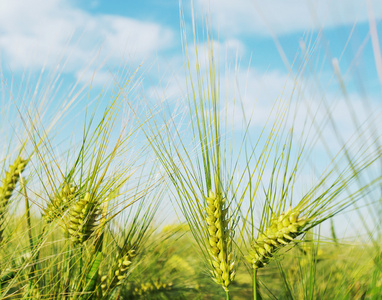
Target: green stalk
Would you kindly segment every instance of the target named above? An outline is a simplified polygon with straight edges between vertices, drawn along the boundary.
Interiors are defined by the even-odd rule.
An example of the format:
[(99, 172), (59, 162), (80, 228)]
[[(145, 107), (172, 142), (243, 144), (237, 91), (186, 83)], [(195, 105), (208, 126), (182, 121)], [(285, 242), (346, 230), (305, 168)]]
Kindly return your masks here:
[(94, 296), (98, 279), (98, 272), (99, 268), (102, 258), (102, 252), (99, 246), (96, 246), (96, 248), (94, 252), (95, 256), (89, 271), (86, 277), (86, 281), (85, 286), (83, 290), (86, 294), (81, 296), (80, 299), (92, 299)]
[(76, 247), (71, 244), (72, 249), (74, 249), (75, 252), (77, 256), (79, 252), (80, 257), (79, 260), (79, 273), (80, 278), (76, 287), (75, 288), (75, 293), (71, 299), (74, 300), (75, 300), (82, 297), (81, 291), (83, 291), (83, 289), (86, 284), (86, 281), (84, 284), (84, 280), (86, 280), (86, 276), (84, 279), (83, 276), (82, 270), (83, 264), (83, 249), (84, 245), (82, 244), (80, 245), (80, 249), (76, 248), (74, 248), (72, 247)]
[[(79, 273), (80, 279), (75, 279), (76, 283), (76, 285), (74, 291), (75, 293), (71, 299), (74, 300), (78, 299), (78, 297), (81, 297), (80, 293), (83, 289), (84, 285), (84, 280), (86, 280), (86, 278), (83, 278), (82, 268), (83, 266), (83, 249), (84, 245), (82, 243), (79, 248), (79, 249), (71, 243), (71, 249), (74, 251), (75, 255), (73, 258), (78, 255), (80, 256), (78, 261), (79, 267)], [(69, 281), (70, 283), (72, 278), (70, 276)]]
[(254, 268), (253, 273), (253, 299), (256, 300), (257, 300), (257, 277), (256, 279), (257, 275), (257, 268)]
[(72, 277), (73, 263), (73, 250), (70, 245), (71, 244), (67, 244), (67, 248), (65, 261), (69, 262), (68, 263), (67, 267), (67, 271), (65, 275), (66, 276), (64, 279), (63, 284), (64, 299), (67, 299), (69, 294), (70, 294), (71, 289), (70, 282), (70, 278)]
[[(83, 260), (83, 249), (84, 245), (82, 244), (81, 243), (80, 252), (79, 267), (79, 274), (82, 274)], [(81, 280), (80, 285), (82, 285), (82, 281)]]
[(29, 201), (26, 190), (25, 183), (22, 176), (21, 177), (21, 172), (20, 174), (20, 182), (22, 186), (24, 194), (26, 211), (27, 224), (28, 228), (28, 232), (30, 248), (30, 250), (32, 253), (34, 248), (33, 244), (32, 229), (31, 225), (30, 210)]
[[(35, 248), (33, 239), (32, 230), (30, 210), (29, 199), (27, 194), (26, 187), (24, 179), (21, 175), (21, 172), (19, 172), (20, 182), (24, 195), (25, 201), (26, 215), (28, 231), (29, 243), (31, 255), (32, 255), (31, 260), (32, 263), (30, 272), (28, 273), (29, 285), (28, 296), (31, 291), (36, 289), (36, 287), (39, 294), (39, 292), (38, 281), (35, 276), (36, 272), (36, 268), (38, 259), (39, 251), (36, 247), (36, 250)], [(37, 241), (36, 246), (37, 247), (39, 246), (40, 237), (41, 239), (44, 233), (44, 229)], [(33, 296), (33, 291), (32, 294)]]
[[(87, 274), (86, 279), (85, 285), (83, 289), (83, 292), (87, 292), (85, 296), (80, 297), (80, 299), (90, 299), (94, 297), (94, 295), (98, 281), (98, 277), (99, 267), (101, 263), (102, 259), (103, 233), (104, 232), (102, 232), (96, 243), (96, 244), (94, 248), (92, 257), (94, 257), (91, 262), (91, 266)], [(89, 296), (88, 292), (92, 294)]]
[(229, 291), (227, 289), (226, 294), (226, 300), (229, 300)]
[(31, 280), (36, 277), (35, 276), (35, 265), (33, 256), (34, 254), (34, 249), (32, 231), (31, 220), (30, 213), (29, 198), (28, 198), (24, 179), (23, 178), (19, 172), (20, 179), (20, 183), (22, 187), (24, 195), (25, 201), (26, 214), (28, 231), (29, 243), (31, 253), (32, 257), (32, 261), (31, 270), (28, 276), (29, 278), (29, 283), (31, 286)]
[(91, 266), (87, 274), (86, 279), (85, 285), (83, 291), (86, 292), (91, 292), (90, 298), (88, 294), (87, 294), (79, 299), (93, 299), (95, 295), (98, 279), (99, 268), (102, 260), (103, 255), (102, 253), (103, 245), (104, 231), (106, 223), (106, 218), (107, 212), (108, 200), (105, 204), (103, 211), (103, 214), (99, 231), (99, 235), (95, 244), (92, 257), (96, 257), (91, 261)]

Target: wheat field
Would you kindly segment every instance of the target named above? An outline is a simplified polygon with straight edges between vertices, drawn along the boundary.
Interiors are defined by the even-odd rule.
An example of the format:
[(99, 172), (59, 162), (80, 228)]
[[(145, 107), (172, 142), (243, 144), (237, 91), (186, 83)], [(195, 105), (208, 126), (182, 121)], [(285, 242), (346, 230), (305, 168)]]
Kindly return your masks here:
[[(136, 67), (121, 64), (110, 84), (99, 91), (94, 87), (95, 73), (87, 84), (80, 80), (72, 84), (72, 89), (58, 89), (60, 72), (38, 76), (38, 84), (22, 89), (29, 84), (28, 78), (14, 85), (1, 73), (0, 142), (0, 299), (382, 299), (382, 201), (380, 103), (361, 102), (361, 108), (350, 100), (344, 102), (345, 107), (336, 107), (326, 99), (318, 81), (305, 80), (309, 75), (318, 75), (316, 44), (309, 44), (309, 37), (300, 43), (301, 51), (291, 66), (288, 81), (275, 99), (257, 99), (268, 103), (270, 110), (265, 113), (257, 110), (261, 105), (250, 106), (239, 94), (231, 95), (239, 78), (237, 58), (232, 67), (221, 71), (222, 61), (209, 16), (201, 18), (181, 4), (179, 12), (184, 66), (183, 97), (174, 102), (162, 99), (159, 91), (155, 103), (143, 83), (147, 78), (145, 62)], [(332, 59), (330, 77), (338, 83), (340, 96), (346, 98), (347, 78), (339, 69), (338, 60)], [(343, 132), (336, 120), (336, 109), (348, 111), (352, 127)], [(309, 99), (315, 92), (320, 100), (313, 106)]]

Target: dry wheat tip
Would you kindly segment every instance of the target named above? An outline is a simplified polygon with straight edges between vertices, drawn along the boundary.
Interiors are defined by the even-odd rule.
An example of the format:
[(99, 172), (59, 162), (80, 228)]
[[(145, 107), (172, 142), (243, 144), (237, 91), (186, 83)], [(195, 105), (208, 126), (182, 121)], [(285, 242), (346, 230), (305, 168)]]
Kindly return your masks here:
[(303, 217), (299, 217), (300, 212), (290, 208), (286, 213), (282, 213), (278, 216), (272, 215), (270, 226), (262, 233), (258, 237), (251, 245), (251, 249), (246, 257), (247, 261), (252, 264), (253, 269), (257, 269), (266, 265), (278, 249), (288, 244), (298, 236), (303, 233), (303, 229), (307, 223), (307, 219)]
[(229, 219), (227, 218), (228, 208), (225, 208), (225, 199), (220, 194), (216, 194), (210, 191), (208, 197), (206, 197), (206, 220), (208, 227), (208, 239), (207, 243), (210, 256), (210, 262), (212, 269), (211, 273), (214, 281), (223, 287), (227, 292), (229, 284), (233, 281), (235, 274), (234, 268), (236, 263), (233, 261), (232, 244), (229, 227)]

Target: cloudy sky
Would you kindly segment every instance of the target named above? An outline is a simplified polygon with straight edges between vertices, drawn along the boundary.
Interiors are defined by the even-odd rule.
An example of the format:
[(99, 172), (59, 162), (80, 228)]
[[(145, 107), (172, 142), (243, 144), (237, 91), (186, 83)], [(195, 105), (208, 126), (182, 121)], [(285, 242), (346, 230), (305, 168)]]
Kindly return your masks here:
[[(53, 0), (1, 0), (0, 5), (0, 47), (2, 63), (7, 65), (14, 71), (29, 69), (39, 70), (43, 67), (54, 68), (61, 62), (68, 62), (64, 72), (73, 73), (76, 77), (96, 54), (107, 60), (107, 64), (111, 67), (118, 65), (123, 61), (134, 62), (157, 57), (171, 66), (172, 60), (182, 56), (181, 49), (179, 4), (177, 0), (160, 1), (148, 0), (141, 1)], [(381, 1), (338, 0), (308, 1), (296, 0), (289, 1), (275, 0), (267, 1), (245, 0), (234, 1), (226, 0), (196, 0), (193, 5), (200, 25), (208, 11), (211, 16), (211, 25), (214, 30), (214, 37), (226, 48), (239, 52), (243, 64), (247, 66), (251, 57), (251, 65), (257, 72), (274, 71), (288, 73), (287, 63), (291, 63), (300, 48), (300, 40), (312, 35), (313, 40), (321, 33), (320, 44), (332, 58), (339, 58), (345, 48), (344, 60), (352, 60), (361, 50), (362, 64), (370, 70), (361, 75), (374, 77), (376, 69), (371, 44), (369, 24), (372, 20), (381, 29), (382, 7)], [(187, 26), (190, 25), (190, 1), (182, 1)], [(359, 49), (365, 41), (364, 49)]]
[[(275, 101), (281, 97), (287, 98), (294, 93), (294, 97), (302, 98), (308, 106), (317, 111), (323, 98), (329, 107), (343, 134), (347, 137), (351, 136), (353, 123), (347, 110), (346, 98), (351, 100), (361, 122), (379, 107), (382, 83), (382, 62), (379, 42), (382, 36), (382, 2), (377, 0), (330, 0), (314, 1), (293, 0), (289, 1), (277, 0), (262, 1), (252, 0), (210, 0), (180, 1), (185, 23), (182, 25), (178, 0), (111, 1), (93, 0), (76, 1), (72, 0), (0, 0), (0, 63), (3, 82), (24, 82), (32, 90), (33, 80), (37, 81), (41, 74), (59, 73), (61, 90), (70, 89), (74, 82), (81, 84), (92, 82), (93, 90), (99, 90), (126, 70), (133, 71), (139, 66), (144, 74), (141, 84), (146, 97), (161, 101), (181, 99), (185, 95), (184, 58), (182, 50), (182, 27), (186, 31), (188, 49), (192, 49), (193, 40), (191, 7), (193, 7), (198, 31), (199, 52), (201, 57), (205, 56), (205, 23), (209, 25), (221, 78), (224, 85), (222, 93), (228, 98), (239, 98), (248, 116), (253, 116), (253, 125), (262, 127)], [(196, 58), (190, 50), (191, 63)], [(364, 112), (366, 102), (369, 110)], [(307, 111), (300, 111), (304, 117)], [(304, 127), (303, 122), (296, 127)]]
[[(135, 1), (67, 0), (0, 0), (0, 56), (2, 69), (14, 74), (56, 69), (72, 79), (85, 81), (94, 76), (95, 65), (97, 71), (93, 83), (102, 85), (123, 64), (128, 64), (132, 69), (143, 62), (149, 71), (152, 87), (158, 88), (158, 80), (171, 95), (177, 89), (170, 81), (183, 72), (182, 65), (183, 60), (180, 27), (179, 4), (177, 0), (158, 1), (154, 0)], [(209, 13), (214, 40), (218, 43), (222, 61), (234, 61), (238, 54), (239, 75), (246, 78), (246, 84), (239, 89), (249, 97), (276, 97), (294, 66), (298, 69), (304, 56), (302, 49), (305, 47), (315, 74), (329, 76), (333, 74), (332, 60), (336, 59), (347, 83), (355, 81), (373, 96), (381, 90), (382, 70), (378, 40), (381, 34), (382, 1), (337, 0), (309, 1), (295, 0), (289, 1), (275, 0), (267, 1), (245, 0), (234, 1), (228, 0), (196, 0), (193, 4), (198, 25), (202, 27)], [(188, 34), (191, 41), (191, 3), (184, 0), (182, 4)], [(358, 87), (352, 83), (348, 88), (352, 91)], [(370, 23), (378, 30), (370, 31)], [(258, 92), (260, 85), (263, 91)], [(360, 79), (355, 78), (357, 72)]]
[[(156, 61), (156, 75), (166, 72), (176, 73), (182, 60), (179, 8), (179, 2), (175, 0), (114, 1), (90, 0), (79, 1), (69, 0), (1, 0), (0, 5), (0, 51), (2, 67), (10, 70), (14, 73), (34, 70), (38, 73), (42, 68), (51, 69), (61, 67), (63, 72), (77, 79), (83, 76), (86, 81), (89, 64), (96, 59), (99, 64), (97, 82), (101, 84), (121, 63), (138, 64), (144, 61), (148, 65)], [(377, 40), (381, 33), (382, 1), (336, 0), (310, 1), (294, 0), (290, 1), (276, 0), (267, 1), (245, 0), (234, 1), (228, 0), (197, 0), (193, 3), (198, 24), (203, 25), (206, 14), (210, 14), (214, 37), (225, 53), (234, 58), (237, 53), (240, 59), (240, 67), (250, 73), (251, 80), (260, 79), (263, 75), (267, 85), (274, 83), (278, 86), (289, 72), (294, 59), (301, 51), (302, 41), (310, 42), (310, 55), (321, 60), (317, 63), (329, 64), (319, 71), (334, 72), (329, 68), (333, 58), (340, 59), (340, 67), (345, 73), (350, 67), (362, 73), (363, 83), (376, 89), (380, 84), (372, 39)], [(186, 22), (186, 28), (191, 35), (191, 5), (189, 1), (183, 1), (182, 5)], [(370, 24), (374, 24), (379, 34), (371, 34)]]
[[(98, 92), (106, 85), (141, 66), (140, 88), (141, 96), (158, 101), (182, 101), (186, 95), (183, 48), (189, 49), (191, 65), (194, 64), (192, 22), (192, 6), (194, 12), (198, 34), (199, 57), (206, 57), (205, 36), (207, 22), (214, 42), (215, 56), (221, 82), (222, 98), (228, 99), (227, 104), (234, 112), (240, 112), (243, 106), (247, 118), (252, 117), (252, 125), (262, 129), (274, 104), (279, 99), (299, 98), (320, 122), (324, 122), (329, 110), (345, 141), (350, 138), (357, 126), (370, 118), (370, 114), (379, 111), (382, 85), (382, 64), (380, 42), (382, 35), (382, 2), (377, 0), (324, 0), (318, 1), (304, 0), (271, 0), (267, 1), (247, 0), (205, 0), (183, 1), (174, 0), (114, 1), (91, 0), (0, 0), (0, 63), (2, 78), (3, 101), (11, 94), (15, 102), (17, 97), (32, 99), (37, 102), (47, 94), (44, 89), (53, 90), (50, 102), (59, 101), (71, 93), (74, 83), (77, 89), (91, 82), (93, 91)], [(308, 111), (299, 109), (295, 121), (295, 129), (303, 130)], [(239, 128), (241, 124), (242, 114), (231, 121), (234, 128)], [(330, 141), (338, 140), (326, 129), (326, 139)], [(351, 118), (352, 112), (357, 111), (358, 124)], [(188, 42), (185, 47), (183, 29)], [(180, 6), (183, 13), (184, 19), (180, 18)], [(350, 112), (348, 102), (352, 103)]]

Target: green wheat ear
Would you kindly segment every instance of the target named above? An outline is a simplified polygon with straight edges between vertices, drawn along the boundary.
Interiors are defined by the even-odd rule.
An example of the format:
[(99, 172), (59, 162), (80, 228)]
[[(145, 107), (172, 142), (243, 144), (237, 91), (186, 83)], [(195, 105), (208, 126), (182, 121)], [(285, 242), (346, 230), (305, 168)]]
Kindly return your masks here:
[(159, 282), (147, 283), (143, 283), (139, 286), (135, 288), (133, 292), (133, 296), (138, 297), (144, 297), (142, 296), (148, 297), (150, 294), (155, 293), (162, 291), (168, 291), (172, 290), (173, 286), (172, 282), (165, 284), (167, 283), (162, 283), (158, 281)]
[(229, 225), (229, 219), (227, 219), (228, 208), (224, 208), (225, 204), (225, 199), (220, 196), (220, 194), (216, 194), (211, 191), (210, 190), (209, 195), (206, 199), (207, 206), (206, 209), (206, 219), (208, 226), (209, 239), (208, 242), (209, 247), (208, 248), (210, 255), (212, 259), (210, 261), (213, 267), (213, 271), (211, 271), (214, 281), (220, 285), (227, 291), (229, 284), (233, 281), (235, 274), (234, 268), (235, 264), (233, 260), (233, 254), (231, 251), (232, 245), (232, 241), (230, 237), (228, 223)]
[(50, 201), (44, 211), (42, 216), (44, 220), (48, 223), (52, 222), (57, 219), (61, 219), (61, 218), (68, 208), (73, 201), (77, 194), (77, 187), (69, 183), (65, 183), (62, 188), (60, 192), (54, 197), (50, 199)]
[(259, 236), (252, 244), (252, 248), (246, 258), (249, 263), (251, 263), (253, 268), (256, 269), (260, 268), (266, 265), (277, 250), (293, 241), (296, 237), (303, 233), (303, 229), (308, 222), (306, 218), (299, 218), (300, 211), (290, 208), (286, 213), (282, 213), (278, 216), (273, 215), (271, 219), (271, 225), (262, 233)]
[(87, 192), (83, 197), (71, 206), (68, 212), (68, 215), (66, 219), (65, 230), (67, 234), (75, 245), (82, 244), (87, 241), (98, 225), (99, 219), (101, 212), (98, 201)]
[(117, 256), (117, 262), (115, 266), (110, 270), (109, 274), (101, 277), (101, 288), (104, 295), (109, 291), (113, 290), (117, 286), (121, 284), (123, 280), (127, 278), (127, 273), (132, 263), (133, 259), (136, 255), (135, 250), (131, 249), (122, 257), (119, 253)]
[(8, 207), (9, 201), (12, 195), (17, 183), (19, 180), (20, 175), (24, 170), (27, 164), (28, 160), (25, 160), (18, 156), (12, 165), (9, 166), (9, 171), (5, 171), (5, 176), (2, 180), (2, 184), (0, 187), (0, 242), (2, 239), (2, 233), (4, 229), (3, 227), (4, 217), (6, 211)]

